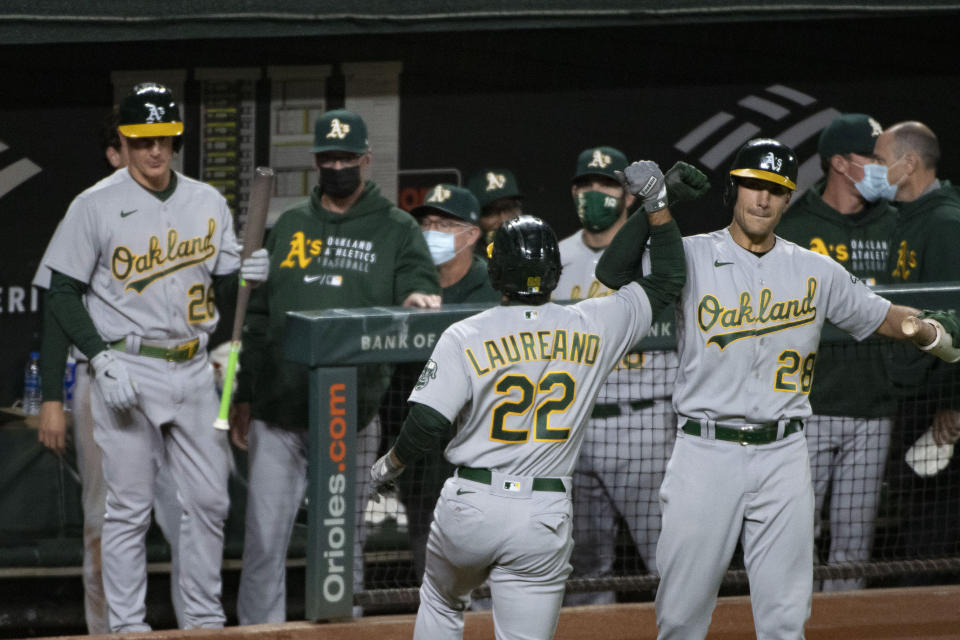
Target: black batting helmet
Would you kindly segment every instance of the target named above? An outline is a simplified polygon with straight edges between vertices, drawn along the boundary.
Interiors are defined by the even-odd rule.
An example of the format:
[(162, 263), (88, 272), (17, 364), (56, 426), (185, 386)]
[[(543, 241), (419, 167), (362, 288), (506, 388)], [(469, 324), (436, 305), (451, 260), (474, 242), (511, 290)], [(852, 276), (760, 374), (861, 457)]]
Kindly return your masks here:
[(757, 138), (747, 142), (739, 149), (731, 165), (723, 195), (724, 204), (731, 208), (737, 200), (737, 177), (752, 178), (771, 182), (785, 187), (792, 191), (796, 191), (796, 183), (798, 172), (798, 162), (792, 149), (776, 140), (767, 138)]
[(557, 285), (561, 270), (559, 247), (555, 234), (548, 224), (539, 218), (529, 215), (521, 215), (506, 222), (495, 232), (493, 241), (488, 248), (488, 271), (492, 286), (509, 297), (521, 300), (531, 300), (548, 297)]
[(158, 83), (149, 82), (136, 85), (125, 97), (119, 107), (119, 132), (127, 138), (180, 136), (184, 129), (179, 107), (168, 88)]

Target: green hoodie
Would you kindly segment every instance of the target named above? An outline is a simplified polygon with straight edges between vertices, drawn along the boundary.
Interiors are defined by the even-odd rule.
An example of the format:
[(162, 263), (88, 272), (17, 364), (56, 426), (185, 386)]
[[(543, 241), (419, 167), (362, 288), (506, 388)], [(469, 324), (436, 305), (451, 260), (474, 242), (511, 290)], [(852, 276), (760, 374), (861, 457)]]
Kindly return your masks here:
[(888, 260), (887, 270), (890, 282), (898, 284), (912, 282), (960, 281), (960, 260), (957, 253), (960, 246), (960, 194), (944, 179), (938, 187), (910, 202), (894, 202), (898, 215), (892, 238), (892, 250)]
[[(271, 231), (265, 245), (270, 255), (269, 281), (253, 291), (247, 313), (237, 401), (251, 400), (253, 417), (294, 429), (308, 428), (308, 405), (307, 366), (284, 360), (285, 315), (288, 311), (399, 305), (412, 293), (440, 294), (435, 268), (421, 230), (413, 218), (386, 199), (373, 182), (367, 182), (359, 199), (344, 215), (323, 209), (319, 189), (315, 188), (309, 200), (283, 213)], [(375, 413), (393, 368), (385, 364), (358, 367), (359, 408), (358, 425), (365, 426)]]
[[(788, 209), (776, 230), (776, 234), (803, 247), (831, 257), (856, 276), (872, 284), (884, 282), (886, 258), (889, 252), (889, 238), (896, 220), (896, 212), (884, 199), (870, 204), (861, 213), (843, 215), (821, 200), (826, 181), (821, 180), (810, 188)], [(828, 346), (818, 351), (813, 386), (810, 397), (813, 412), (818, 415), (876, 417), (890, 416), (896, 411), (896, 404), (890, 393), (883, 352), (874, 344)]]

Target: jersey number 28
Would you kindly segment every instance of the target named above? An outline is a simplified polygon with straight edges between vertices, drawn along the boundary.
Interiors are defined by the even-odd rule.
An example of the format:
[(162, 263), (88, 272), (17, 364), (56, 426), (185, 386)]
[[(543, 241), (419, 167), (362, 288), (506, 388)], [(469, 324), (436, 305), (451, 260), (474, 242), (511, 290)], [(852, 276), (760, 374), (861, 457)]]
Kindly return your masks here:
[(491, 423), (491, 440), (510, 443), (523, 443), (529, 439), (530, 429), (509, 429), (505, 424), (508, 415), (526, 415), (533, 408), (539, 391), (548, 394), (558, 387), (562, 390), (560, 397), (548, 398), (538, 403), (534, 410), (535, 427), (534, 434), (534, 441), (560, 442), (569, 439), (570, 427), (556, 428), (550, 426), (550, 413), (565, 413), (575, 398), (576, 382), (567, 371), (554, 371), (545, 374), (536, 385), (528, 376), (517, 374), (506, 374), (496, 381), (495, 390), (498, 394), (508, 394), (515, 389), (520, 390), (520, 400), (505, 400), (494, 407)]

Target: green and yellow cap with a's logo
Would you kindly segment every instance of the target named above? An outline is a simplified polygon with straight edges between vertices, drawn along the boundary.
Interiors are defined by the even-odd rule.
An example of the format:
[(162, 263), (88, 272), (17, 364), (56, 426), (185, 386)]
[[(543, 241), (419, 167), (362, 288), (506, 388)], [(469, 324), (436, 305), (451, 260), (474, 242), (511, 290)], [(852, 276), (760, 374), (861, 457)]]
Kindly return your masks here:
[(427, 192), (423, 204), (413, 208), (410, 212), (416, 219), (428, 214), (435, 210), (474, 225), (478, 224), (480, 208), (478, 201), (468, 189), (449, 184), (437, 184)]
[(627, 167), (628, 163), (626, 156), (618, 149), (608, 146), (590, 147), (581, 152), (577, 159), (575, 172), (573, 176), (574, 180), (586, 175), (601, 175), (619, 181), (614, 171), (622, 171)]
[(501, 198), (522, 198), (523, 196), (519, 189), (517, 181), (513, 173), (507, 169), (483, 169), (473, 174), (467, 182), (467, 186), (476, 198), (482, 208)]
[(327, 111), (316, 120), (314, 144), (310, 151), (317, 153), (332, 151), (340, 151), (358, 154), (365, 154), (369, 149), (369, 145), (366, 125), (362, 118), (357, 114), (344, 109)]

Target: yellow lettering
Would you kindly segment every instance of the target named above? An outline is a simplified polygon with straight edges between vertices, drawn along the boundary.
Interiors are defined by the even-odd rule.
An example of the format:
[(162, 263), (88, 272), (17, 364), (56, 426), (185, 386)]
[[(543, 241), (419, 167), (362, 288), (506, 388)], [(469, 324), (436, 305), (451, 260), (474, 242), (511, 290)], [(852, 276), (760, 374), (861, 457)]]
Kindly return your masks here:
[(489, 372), (491, 370), (488, 368), (481, 368), (478, 364), (476, 359), (471, 349), (467, 348), (465, 352), (474, 370), (479, 377)]

